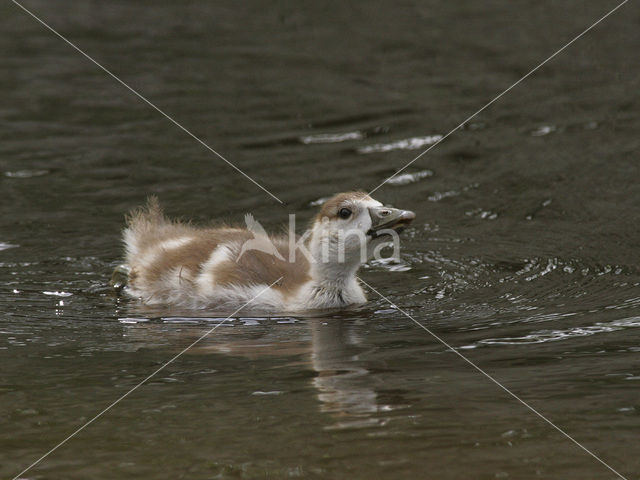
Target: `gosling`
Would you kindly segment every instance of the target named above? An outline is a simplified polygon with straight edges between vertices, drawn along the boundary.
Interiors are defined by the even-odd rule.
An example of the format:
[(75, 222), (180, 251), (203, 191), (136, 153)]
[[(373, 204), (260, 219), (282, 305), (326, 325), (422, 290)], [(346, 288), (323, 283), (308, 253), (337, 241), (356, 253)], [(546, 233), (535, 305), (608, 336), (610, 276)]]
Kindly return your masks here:
[(269, 236), (249, 214), (245, 218), (247, 228), (224, 227), (216, 228), (200, 228), (167, 219), (155, 198), (151, 198), (146, 206), (129, 214), (123, 236), (127, 262), (115, 271), (125, 272), (124, 293), (149, 305), (161, 305), (191, 308), (238, 308), (248, 304), (252, 310), (287, 312), (343, 307), (366, 302), (366, 297), (356, 275), (360, 266), (415, 218), (414, 212), (384, 206), (362, 191), (336, 194), (322, 205), (309, 230), (301, 237)]

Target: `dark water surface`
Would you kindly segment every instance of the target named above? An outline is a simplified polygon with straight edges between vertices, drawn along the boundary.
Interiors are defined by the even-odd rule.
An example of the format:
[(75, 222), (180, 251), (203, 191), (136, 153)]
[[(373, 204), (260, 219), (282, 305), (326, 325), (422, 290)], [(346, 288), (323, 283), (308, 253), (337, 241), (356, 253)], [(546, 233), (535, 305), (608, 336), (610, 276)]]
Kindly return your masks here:
[[(219, 321), (211, 312), (141, 311), (135, 303), (116, 300), (106, 283), (120, 257), (123, 214), (154, 193), (170, 213), (203, 222), (216, 217), (239, 222), (246, 211), (274, 229), (296, 211), (304, 221), (314, 214), (313, 202), (337, 191), (373, 188), (429, 145), (429, 136), (443, 135), (616, 5), (611, 1), (311, 2), (52, 2), (29, 0), (25, 5), (286, 202), (282, 207), (10, 2), (0, 5), (0, 476), (10, 479)], [(640, 178), (638, 164), (640, 141), (640, 7), (632, 1), (430, 152), (374, 197), (417, 212), (417, 221), (405, 234), (401, 263), (371, 263), (362, 270), (362, 277), (630, 480), (640, 478)], [(371, 292), (364, 308), (316, 317), (239, 318), (225, 324), (27, 473), (29, 479), (193, 478), (442, 479), (611, 479), (617, 476)]]

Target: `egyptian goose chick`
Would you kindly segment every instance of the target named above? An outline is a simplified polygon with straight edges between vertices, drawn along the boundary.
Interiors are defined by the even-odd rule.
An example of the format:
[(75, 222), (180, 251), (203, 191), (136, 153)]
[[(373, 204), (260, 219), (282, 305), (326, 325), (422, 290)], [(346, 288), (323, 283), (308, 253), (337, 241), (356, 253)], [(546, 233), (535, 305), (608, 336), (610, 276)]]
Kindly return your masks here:
[(159, 304), (195, 308), (201, 307), (238, 308), (249, 302), (252, 310), (290, 312), (303, 310), (342, 307), (366, 302), (366, 297), (356, 278), (356, 272), (363, 263), (415, 218), (414, 212), (386, 207), (363, 192), (339, 193), (323, 204), (311, 227), (302, 237), (268, 236), (250, 214), (245, 217), (248, 228), (199, 228), (166, 219), (155, 198), (150, 199), (147, 206), (136, 211), (128, 217), (124, 236), (127, 278), (125, 292), (149, 305)]

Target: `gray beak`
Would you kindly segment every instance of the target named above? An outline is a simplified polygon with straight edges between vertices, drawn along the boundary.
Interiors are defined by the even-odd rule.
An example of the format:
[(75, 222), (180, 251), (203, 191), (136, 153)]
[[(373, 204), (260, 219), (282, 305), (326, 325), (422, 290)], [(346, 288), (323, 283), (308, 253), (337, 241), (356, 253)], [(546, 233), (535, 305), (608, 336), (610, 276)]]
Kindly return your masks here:
[(392, 229), (398, 232), (402, 231), (406, 225), (412, 222), (415, 217), (415, 213), (411, 211), (382, 206), (380, 207), (370, 207), (368, 208), (372, 224), (371, 230), (366, 233), (374, 238), (379, 236), (379, 230)]

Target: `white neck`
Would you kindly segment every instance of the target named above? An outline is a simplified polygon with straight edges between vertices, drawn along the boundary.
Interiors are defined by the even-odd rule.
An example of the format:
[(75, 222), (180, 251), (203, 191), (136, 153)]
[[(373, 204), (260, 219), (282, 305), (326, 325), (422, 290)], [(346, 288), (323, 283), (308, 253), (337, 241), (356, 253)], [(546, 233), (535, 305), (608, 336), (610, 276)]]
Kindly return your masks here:
[(356, 273), (360, 266), (360, 263), (354, 265), (344, 264), (324, 263), (318, 262), (311, 265), (311, 277), (316, 284), (324, 288), (333, 289), (341, 289), (355, 281)]
[(354, 258), (348, 257), (339, 262), (337, 246), (328, 236), (317, 235), (315, 231), (309, 242), (310, 252), (313, 259), (310, 266), (311, 281), (307, 291), (313, 308), (337, 307), (357, 303), (364, 303), (366, 298), (356, 278), (356, 274), (361, 264), (359, 255)]

